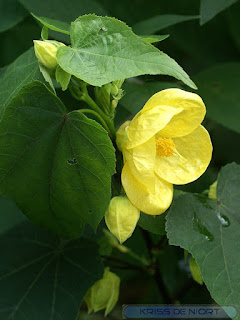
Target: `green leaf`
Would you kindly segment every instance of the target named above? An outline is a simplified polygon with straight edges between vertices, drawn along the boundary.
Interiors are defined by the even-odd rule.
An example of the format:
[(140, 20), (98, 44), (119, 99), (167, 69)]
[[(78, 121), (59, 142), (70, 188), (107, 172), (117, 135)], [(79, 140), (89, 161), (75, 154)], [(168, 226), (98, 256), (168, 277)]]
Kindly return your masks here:
[(40, 22), (46, 27), (51, 30), (62, 33), (69, 35), (70, 33), (70, 24), (66, 22), (57, 20), (44, 17), (40, 17), (36, 15), (32, 14), (34, 18)]
[(0, 78), (3, 76), (8, 66), (6, 66), (1, 68), (0, 69)]
[(168, 35), (146, 35), (144, 36), (140, 36), (143, 40), (149, 43), (156, 43), (164, 40), (168, 38), (170, 36)]
[(138, 112), (139, 112), (150, 97), (154, 94), (164, 89), (171, 88), (175, 88), (173, 87), (179, 88), (180, 86), (172, 83), (170, 82), (147, 82), (137, 81), (139, 80), (134, 81), (130, 80), (132, 81), (125, 81), (123, 85), (123, 88), (126, 94), (124, 96), (120, 101), (121, 106), (122, 106), (132, 114), (134, 115)]
[(72, 237), (79, 237), (85, 224), (89, 224), (95, 229), (105, 213), (110, 200), (111, 175), (114, 173), (115, 167), (114, 149), (106, 131), (96, 122), (88, 118), (78, 111), (67, 113), (64, 105), (46, 86), (39, 82), (33, 82), (22, 89), (7, 107), (2, 119), (0, 129), (0, 147), (1, 151), (0, 160), (0, 189), (3, 194), (11, 197), (22, 211), (26, 215), (35, 222), (63, 236)]
[(227, 8), (239, 0), (210, 0), (212, 1), (206, 0), (201, 0), (200, 11), (200, 24), (202, 25), (206, 23), (212, 19), (219, 13)]
[[(231, 164), (224, 167), (220, 172), (218, 180), (217, 195), (217, 202), (199, 195), (183, 195), (178, 197), (171, 208), (167, 218), (166, 228), (170, 244), (178, 246), (188, 250), (196, 260), (201, 272), (204, 281), (214, 300), (221, 305), (231, 305), (235, 307), (239, 314), (240, 308), (240, 276), (239, 272), (240, 262), (240, 254), (239, 250), (240, 244), (240, 216), (239, 212), (240, 202), (240, 166), (236, 164)], [(236, 319), (240, 319), (239, 315)]]
[(39, 70), (38, 62), (35, 56), (33, 48), (27, 51), (18, 58), (9, 66), (0, 80), (0, 118), (4, 111), (7, 105), (14, 96), (16, 96), (21, 88), (28, 83), (34, 80), (44, 80)]
[(39, 26), (30, 16), (28, 18), (21, 22), (17, 25), (7, 31), (0, 34), (1, 51), (0, 66), (4, 66), (12, 64), (14, 60), (18, 59), (20, 55), (21, 55), (31, 48), (33, 44), (33, 39), (38, 39), (41, 31)]
[(226, 14), (227, 23), (233, 40), (234, 40), (236, 46), (240, 51), (240, 39), (239, 34), (240, 24), (239, 15), (240, 7), (240, 3), (238, 0), (238, 3), (231, 8), (229, 10), (228, 14)]
[(166, 212), (158, 216), (153, 216), (142, 213), (141, 212), (140, 218), (138, 222), (138, 225), (142, 228), (146, 230), (155, 234), (162, 235), (166, 234), (165, 229), (165, 224)]
[(41, 39), (44, 40), (44, 41), (49, 39), (49, 29), (45, 26), (42, 27), (41, 35)]
[(1, 223), (0, 224), (0, 234), (2, 234), (10, 229), (14, 226), (24, 221), (26, 219), (25, 218), (14, 202), (10, 199), (2, 195), (0, 195), (0, 213), (1, 211), (0, 219)]
[(63, 70), (59, 65), (58, 65), (56, 69), (56, 74), (55, 72), (56, 80), (59, 84), (60, 83), (61, 86), (63, 91), (65, 91), (68, 87), (71, 77), (71, 75)]
[(207, 107), (207, 116), (212, 119), (226, 127), (239, 133), (240, 133), (239, 119), (240, 115), (239, 101), (240, 99), (239, 85), (240, 79), (240, 63), (228, 62), (230, 63), (225, 63), (214, 66), (207, 70), (203, 71), (194, 77), (194, 81), (195, 81), (199, 88), (198, 94), (202, 97)]
[(124, 23), (113, 18), (105, 17), (99, 17), (95, 15), (86, 15), (79, 18), (71, 24), (70, 34), (72, 47), (63, 47), (58, 49), (57, 54), (57, 59), (60, 66), (67, 72), (77, 77), (94, 86), (101, 86), (112, 81), (123, 79), (145, 74), (159, 74), (170, 75), (182, 81), (192, 88), (196, 88), (194, 84), (189, 77), (179, 65), (175, 61), (165, 54), (133, 33), (131, 29)]
[(70, 0), (72, 1), (66, 0), (61, 0), (61, 5), (58, 0), (49, 0), (45, 1), (33, 0), (19, 0), (20, 3), (30, 12), (40, 17), (46, 17), (52, 19), (68, 22), (74, 21), (78, 16), (94, 12), (94, 13), (102, 15), (108, 14), (101, 4), (94, 0)]
[(24, 19), (28, 14), (28, 12), (19, 4), (17, 0), (1, 0), (0, 3), (0, 32), (6, 31), (14, 26)]
[(165, 14), (167, 15), (160, 15), (154, 16), (150, 18), (139, 22), (133, 26), (133, 29), (135, 33), (140, 34), (153, 34), (161, 30), (176, 24), (179, 23), (192, 20), (199, 19), (199, 16), (193, 15), (194, 16), (176, 15), (171, 15)]
[(49, 73), (49, 71), (40, 61), (39, 63), (39, 69), (42, 74), (42, 75), (44, 79), (49, 85), (55, 94), (56, 94), (52, 79)]
[(103, 267), (99, 257), (96, 244), (89, 240), (82, 238), (76, 241), (72, 241), (68, 242), (60, 240), (51, 234), (39, 229), (28, 222), (26, 222), (12, 229), (8, 232), (0, 237), (1, 262), (0, 279), (0, 319), (35, 320), (51, 319), (56, 320), (63, 319), (76, 320), (79, 310), (80, 305), (87, 290), (98, 280), (102, 277), (103, 271)]

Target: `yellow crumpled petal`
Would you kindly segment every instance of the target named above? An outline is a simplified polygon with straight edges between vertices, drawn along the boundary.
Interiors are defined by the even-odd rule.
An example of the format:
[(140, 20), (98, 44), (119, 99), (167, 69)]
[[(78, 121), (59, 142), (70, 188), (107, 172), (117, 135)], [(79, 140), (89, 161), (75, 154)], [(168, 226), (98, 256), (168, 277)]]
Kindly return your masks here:
[(170, 205), (172, 201), (173, 193), (173, 185), (167, 182), (156, 176), (155, 177), (155, 194), (149, 192), (147, 188), (143, 184), (139, 183), (133, 175), (130, 168), (128, 163), (126, 162), (123, 168), (122, 173), (122, 184), (129, 199), (138, 209), (147, 214), (154, 215), (158, 215), (166, 211)]
[(156, 148), (155, 137), (152, 137), (151, 139), (144, 143), (135, 147), (135, 148), (128, 149), (128, 141), (123, 145), (123, 149), (124, 161), (128, 163), (132, 173), (139, 183), (145, 184), (152, 194), (155, 192), (155, 175), (154, 170), (155, 164)]
[(127, 148), (132, 148), (137, 146), (147, 141), (155, 135), (159, 131), (165, 127), (174, 116), (182, 111), (182, 109), (169, 106), (161, 105), (157, 105), (156, 107), (147, 111), (143, 115), (140, 111), (133, 119), (127, 129), (128, 143)]
[(155, 172), (163, 179), (170, 183), (177, 184), (185, 184), (193, 181), (200, 177), (204, 172), (207, 168), (210, 162), (212, 154), (212, 145), (208, 131), (202, 126), (199, 126), (198, 128), (188, 135), (181, 137), (177, 138), (173, 138), (173, 141), (178, 154), (174, 154), (168, 157), (156, 157)]
[(111, 199), (108, 209), (105, 215), (105, 220), (108, 227), (112, 234), (118, 239), (121, 244), (128, 239), (132, 234), (135, 228), (140, 216), (140, 211), (129, 201), (127, 197), (123, 196), (118, 196)]
[(121, 125), (116, 133), (116, 143), (119, 150), (122, 151), (122, 147), (125, 141), (128, 139), (127, 132), (126, 130), (130, 123), (129, 119), (128, 121), (126, 121)]
[(150, 98), (142, 109), (141, 114), (143, 115), (161, 105), (165, 106), (169, 106), (169, 108), (176, 108), (182, 111), (172, 117), (170, 121), (163, 128), (159, 128), (159, 134), (163, 137), (179, 137), (187, 135), (196, 129), (200, 125), (203, 120), (206, 113), (206, 108), (200, 96), (194, 93), (189, 92), (175, 88), (163, 90), (157, 93)]

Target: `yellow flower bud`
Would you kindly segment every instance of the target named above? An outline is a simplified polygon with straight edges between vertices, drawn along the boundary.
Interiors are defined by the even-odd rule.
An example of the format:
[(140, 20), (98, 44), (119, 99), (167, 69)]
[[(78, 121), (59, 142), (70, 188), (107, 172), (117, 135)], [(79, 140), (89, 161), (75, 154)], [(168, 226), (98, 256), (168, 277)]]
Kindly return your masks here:
[(92, 311), (96, 312), (100, 310), (105, 309), (105, 316), (111, 312), (115, 305), (118, 299), (119, 294), (120, 278), (115, 274), (109, 271), (109, 268), (105, 268), (104, 274), (102, 279), (96, 282), (88, 291), (84, 298), (88, 308), (88, 313), (92, 312)]
[(127, 140), (128, 136), (127, 135), (127, 128), (129, 125), (131, 121), (127, 121), (125, 122), (121, 125), (116, 133), (116, 143), (119, 150), (122, 151), (122, 147), (123, 143)]
[(209, 198), (213, 200), (217, 200), (217, 181), (216, 181), (210, 186), (209, 190), (208, 195)]
[(140, 216), (140, 211), (129, 201), (127, 197), (123, 196), (118, 196), (111, 199), (108, 209), (105, 215), (105, 220), (108, 227), (112, 234), (118, 239), (121, 244), (128, 239), (132, 234), (135, 228)]
[(49, 40), (42, 41), (38, 40), (34, 40), (34, 46), (35, 54), (38, 60), (47, 68), (51, 70), (52, 70), (56, 69), (57, 65), (56, 53), (58, 48), (62, 46), (66, 46), (62, 43), (57, 41)]

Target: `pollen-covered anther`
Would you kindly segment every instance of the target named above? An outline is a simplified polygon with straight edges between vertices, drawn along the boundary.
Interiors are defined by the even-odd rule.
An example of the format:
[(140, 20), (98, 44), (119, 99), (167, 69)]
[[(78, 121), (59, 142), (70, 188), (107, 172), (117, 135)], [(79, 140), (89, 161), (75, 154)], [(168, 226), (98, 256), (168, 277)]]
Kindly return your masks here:
[(161, 138), (163, 137), (156, 139), (156, 152), (157, 156), (169, 157), (170, 156), (174, 153), (175, 149), (175, 145), (172, 139), (170, 138)]

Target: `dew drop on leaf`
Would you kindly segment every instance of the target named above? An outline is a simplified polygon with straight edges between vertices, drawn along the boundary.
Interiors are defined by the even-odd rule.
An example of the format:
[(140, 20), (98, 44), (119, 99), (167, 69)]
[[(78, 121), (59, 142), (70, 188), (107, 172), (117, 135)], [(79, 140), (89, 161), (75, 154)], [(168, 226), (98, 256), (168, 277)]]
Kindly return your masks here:
[(222, 215), (219, 213), (218, 212), (217, 216), (220, 222), (223, 227), (228, 227), (230, 225), (230, 221), (228, 217), (224, 215)]
[(214, 239), (213, 233), (212, 235), (207, 228), (202, 224), (196, 214), (197, 213), (194, 213), (193, 226), (194, 230), (201, 234), (205, 236), (206, 240), (211, 241), (215, 240)]

